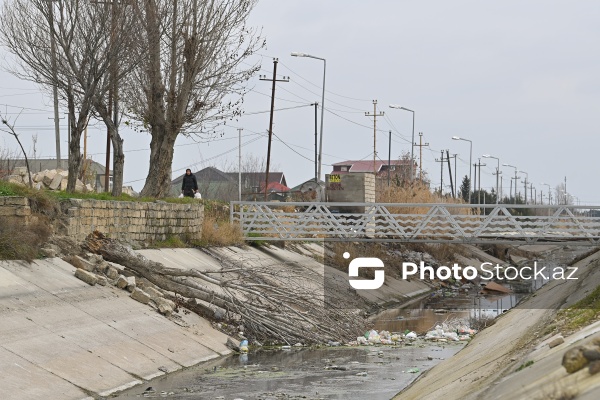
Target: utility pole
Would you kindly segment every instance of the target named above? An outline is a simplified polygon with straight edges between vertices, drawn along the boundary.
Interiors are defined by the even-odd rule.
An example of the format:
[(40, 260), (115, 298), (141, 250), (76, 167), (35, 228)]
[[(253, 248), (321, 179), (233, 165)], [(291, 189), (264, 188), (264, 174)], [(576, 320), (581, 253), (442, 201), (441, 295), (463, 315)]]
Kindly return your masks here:
[(514, 179), (515, 182), (514, 187), (514, 204), (516, 204), (517, 200), (517, 189), (518, 179), (520, 179), (521, 178), (517, 176), (517, 171), (515, 168), (515, 175), (512, 179), (511, 177), (511, 188), (512, 186), (512, 180)]
[(242, 139), (241, 141), (243, 128), (238, 128), (238, 143), (239, 141), (238, 148), (238, 193), (239, 201), (243, 200), (242, 199), (242, 180), (241, 176), (242, 172), (241, 173), (242, 167)]
[[(423, 134), (421, 131), (419, 134), (419, 144), (414, 143), (414, 146), (419, 146), (419, 150), (420, 154), (419, 159), (419, 179), (421, 182), (422, 178), (422, 148), (424, 147), (428, 147), (430, 143), (427, 143), (423, 144)], [(413, 162), (412, 159), (411, 162)]]
[(481, 203), (481, 166), (486, 166), (486, 164), (482, 164), (480, 160), (481, 159), (477, 159), (479, 160), (478, 165), (479, 171), (478, 190), (478, 201), (480, 205)]
[(373, 150), (374, 148), (373, 161), (373, 171), (375, 175), (376, 178), (377, 176), (376, 159), (377, 157), (376, 144), (376, 131), (377, 133), (376, 124), (377, 117), (379, 117), (384, 116), (384, 112), (377, 113), (377, 100), (373, 100), (373, 104), (374, 110), (372, 114), (365, 112), (365, 116), (369, 117), (373, 117), (374, 127), (374, 143)]
[(477, 189), (477, 183), (476, 185), (477, 179), (477, 163), (474, 163), (473, 166), (474, 172), (475, 174), (474, 178), (474, 182), (472, 184), (473, 188)]
[(315, 159), (315, 184), (318, 185), (319, 174), (318, 169), (318, 164), (317, 145), (317, 141), (318, 133), (317, 128), (318, 122), (318, 102), (312, 103), (315, 107)]
[(458, 185), (457, 178), (458, 180), (457, 171), (457, 167), (456, 169), (457, 161), (457, 154), (452, 154), (454, 155), (448, 156), (449, 159), (454, 157), (454, 175), (453, 173), (454, 179), (454, 190), (453, 197), (456, 198), (456, 192), (458, 192)]
[(451, 191), (453, 198), (456, 198), (455, 191), (455, 187), (453, 181), (451, 164), (450, 163), (450, 158), (449, 151), (447, 148), (446, 153), (446, 158), (448, 165), (449, 175), (451, 187)]
[(530, 183), (530, 199), (533, 199), (535, 204), (535, 201), (536, 197), (534, 197), (533, 192), (533, 185), (534, 184)]
[(392, 132), (393, 131), (389, 130), (389, 141), (388, 160), (388, 188), (390, 185), (390, 177), (391, 159), (391, 138)]
[(444, 152), (442, 149), (441, 154), (441, 159), (437, 159), (434, 161), (439, 162), (440, 162), (441, 168), (441, 173), (440, 178), (441, 176), (440, 185), (440, 196), (442, 195), (443, 191), (443, 166), (445, 161)]
[(271, 104), (270, 117), (268, 137), (268, 146), (266, 167), (265, 188), (265, 201), (269, 201), (268, 200), (269, 172), (270, 166), (271, 144), (272, 140), (272, 132), (274, 112), (275, 90), (276, 86), (276, 82), (289, 82), (289, 77), (283, 77), (283, 79), (279, 80), (276, 78), (276, 74), (278, 59), (274, 57), (273, 62), (274, 66), (272, 79), (268, 79), (263, 75), (260, 76), (260, 80), (268, 81), (272, 81), (272, 91)]

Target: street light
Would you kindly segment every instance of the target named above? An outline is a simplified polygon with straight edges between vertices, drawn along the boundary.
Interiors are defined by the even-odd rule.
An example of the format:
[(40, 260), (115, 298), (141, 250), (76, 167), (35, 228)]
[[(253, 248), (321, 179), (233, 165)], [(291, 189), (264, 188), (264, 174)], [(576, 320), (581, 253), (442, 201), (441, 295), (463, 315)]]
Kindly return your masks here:
[(322, 93), (321, 110), (320, 135), (319, 144), (318, 167), (318, 179), (321, 179), (322, 164), (322, 160), (323, 134), (324, 104), (325, 94), (325, 88), (326, 66), (326, 61), (324, 58), (318, 57), (304, 53), (296, 52), (292, 52), (290, 56), (300, 57), (304, 57), (322, 60), (324, 64), (323, 77)]
[(542, 183), (539, 184), (542, 185), (548, 186), (548, 203), (549, 205), (553, 204), (551, 202), (551, 188), (550, 184)]
[[(515, 177), (510, 179), (514, 179), (515, 181), (515, 189), (514, 200), (516, 204), (517, 185), (517, 179), (518, 181), (517, 172), (518, 167), (508, 164), (501, 164), (504, 166), (510, 167), (514, 168), (515, 172)], [(511, 184), (511, 197), (512, 195), (512, 182)]]
[(526, 177), (524, 182), (525, 186), (525, 204), (527, 204), (527, 189), (528, 177), (528, 173), (524, 171), (520, 170), (518, 172), (526, 174)]
[(390, 109), (391, 108), (404, 110), (412, 113), (413, 118), (412, 123), (412, 130), (411, 151), (411, 156), (410, 173), (411, 181), (415, 180), (414, 179), (414, 173), (413, 169), (414, 159), (414, 144), (415, 146), (414, 138), (415, 116), (415, 111), (412, 110), (398, 105), (392, 104), (389, 105)]
[(499, 191), (499, 176), (500, 172), (499, 170), (500, 162), (499, 158), (492, 156), (488, 154), (485, 154), (481, 157), (488, 158), (492, 158), (497, 160), (496, 178), (496, 204), (500, 203), (499, 202), (498, 200), (500, 196)]
[(457, 136), (453, 136), (452, 138), (453, 140), (457, 140), (468, 141), (470, 144), (470, 149), (469, 168), (469, 179), (470, 183), (469, 190), (469, 204), (471, 204), (471, 191), (472, 177), (471, 172), (472, 174), (472, 169), (471, 171), (472, 165), (472, 141), (468, 139), (462, 138)]

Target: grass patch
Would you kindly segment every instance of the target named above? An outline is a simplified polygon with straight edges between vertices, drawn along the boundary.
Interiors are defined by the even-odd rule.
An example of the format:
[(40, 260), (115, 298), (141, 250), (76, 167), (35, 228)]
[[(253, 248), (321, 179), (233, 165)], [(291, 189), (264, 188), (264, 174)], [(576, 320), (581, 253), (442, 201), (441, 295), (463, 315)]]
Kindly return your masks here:
[[(247, 242), (248, 245), (256, 247), (259, 247), (267, 245), (267, 241), (263, 240), (251, 240)], [(251, 233), (248, 233), (247, 237), (261, 237), (261, 234), (253, 232), (249, 232)]]
[(190, 247), (190, 243), (186, 241), (181, 239), (181, 236), (173, 235), (162, 241), (155, 241), (149, 244), (149, 248), (183, 248)]
[(534, 364), (534, 362), (535, 361), (531, 360), (524, 363), (519, 367), (517, 368), (515, 372), (518, 372)]
[(595, 321), (599, 318), (600, 310), (600, 285), (590, 294), (567, 309), (559, 311), (557, 316), (559, 320), (563, 321), (563, 325), (561, 328), (569, 330), (576, 330), (584, 326), (586, 326)]
[[(115, 197), (109, 193), (103, 192), (99, 193), (95, 192), (81, 192), (69, 193), (65, 191), (58, 191), (30, 189), (29, 187), (4, 181), (0, 181), (0, 196), (22, 196), (33, 200), (38, 199), (43, 199), (47, 201), (73, 199), (88, 199), (112, 201), (147, 202), (154, 202), (158, 199), (150, 197), (135, 197), (125, 194)], [(188, 197), (181, 198), (175, 197), (169, 197), (160, 200), (168, 203), (185, 204), (193, 204), (204, 203), (204, 201)]]

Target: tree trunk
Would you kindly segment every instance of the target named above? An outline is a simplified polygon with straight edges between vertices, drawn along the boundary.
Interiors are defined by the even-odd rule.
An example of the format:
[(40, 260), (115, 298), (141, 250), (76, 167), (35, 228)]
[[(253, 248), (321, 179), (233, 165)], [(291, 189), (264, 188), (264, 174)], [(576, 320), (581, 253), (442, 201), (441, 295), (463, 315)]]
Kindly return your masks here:
[(105, 124), (110, 135), (113, 151), (113, 169), (112, 167), (113, 181), (112, 196), (117, 197), (122, 194), (124, 166), (124, 161), (125, 159), (123, 147), (123, 140), (118, 131), (117, 126), (112, 118), (108, 108), (100, 98), (96, 97), (94, 100), (94, 108), (100, 116)]
[(125, 159), (123, 147), (123, 139), (119, 134), (117, 129), (113, 129), (111, 133), (111, 139), (113, 147), (113, 183), (112, 196), (116, 197), (121, 196), (123, 187), (124, 161)]
[(71, 125), (69, 126), (70, 132), (68, 167), (68, 174), (67, 187), (66, 191), (69, 193), (74, 193), (76, 189), (76, 185), (81, 166), (82, 158), (80, 146), (80, 140), (86, 124), (89, 113), (89, 107), (83, 104), (78, 116), (76, 119), (74, 101), (72, 92), (67, 92), (68, 102), (69, 119)]
[(146, 197), (152, 197), (161, 198), (168, 197), (171, 193), (172, 166), (174, 151), (174, 145), (177, 134), (172, 132), (166, 133), (165, 126), (160, 126), (152, 127), (152, 131), (160, 131), (161, 133), (152, 134), (150, 161), (149, 170), (144, 187), (141, 192), (141, 196)]

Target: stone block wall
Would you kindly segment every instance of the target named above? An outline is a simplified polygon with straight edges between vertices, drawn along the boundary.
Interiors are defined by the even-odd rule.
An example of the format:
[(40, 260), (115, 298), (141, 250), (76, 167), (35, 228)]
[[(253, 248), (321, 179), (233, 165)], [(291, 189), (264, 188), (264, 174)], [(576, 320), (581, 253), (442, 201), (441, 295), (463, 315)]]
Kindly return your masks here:
[[(130, 202), (108, 201), (85, 199), (70, 199), (61, 201), (61, 214), (62, 223), (58, 228), (58, 233), (81, 241), (92, 231), (97, 230), (112, 238), (133, 241), (149, 241), (164, 240), (173, 235), (180, 235), (192, 240), (201, 239), (204, 214), (204, 206), (200, 204), (173, 204), (160, 201), (154, 202)], [(23, 197), (0, 197), (0, 218), (13, 217), (25, 224), (30, 223), (33, 219), (28, 199)]]
[(4, 197), (0, 195), (0, 217), (4, 220), (10, 219), (12, 223), (17, 223), (23, 225), (28, 225), (36, 220), (32, 213), (28, 199), (24, 197), (10, 196)]

